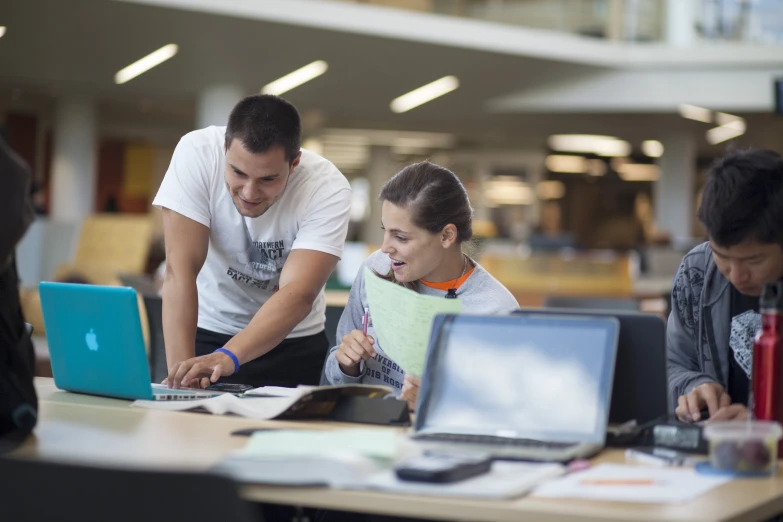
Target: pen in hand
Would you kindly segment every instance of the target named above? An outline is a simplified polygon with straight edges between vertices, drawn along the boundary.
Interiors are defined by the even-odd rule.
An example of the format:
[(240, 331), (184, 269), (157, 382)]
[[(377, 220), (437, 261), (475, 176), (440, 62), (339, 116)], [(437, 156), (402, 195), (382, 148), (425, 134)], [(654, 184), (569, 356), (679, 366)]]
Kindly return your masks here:
[(362, 321), (362, 332), (366, 337), (369, 321), (369, 309), (368, 307), (364, 307), (364, 313)]

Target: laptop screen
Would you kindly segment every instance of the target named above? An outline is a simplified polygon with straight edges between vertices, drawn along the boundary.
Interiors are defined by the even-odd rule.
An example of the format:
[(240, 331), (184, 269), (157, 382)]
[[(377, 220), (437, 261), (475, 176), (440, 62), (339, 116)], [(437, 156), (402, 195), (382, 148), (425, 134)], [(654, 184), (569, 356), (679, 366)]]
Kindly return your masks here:
[(480, 316), (461, 315), (449, 317), (443, 321), (430, 346), (415, 428), (420, 432), (477, 434), (562, 442), (604, 442), (619, 327), (616, 319), (607, 317), (551, 316)]

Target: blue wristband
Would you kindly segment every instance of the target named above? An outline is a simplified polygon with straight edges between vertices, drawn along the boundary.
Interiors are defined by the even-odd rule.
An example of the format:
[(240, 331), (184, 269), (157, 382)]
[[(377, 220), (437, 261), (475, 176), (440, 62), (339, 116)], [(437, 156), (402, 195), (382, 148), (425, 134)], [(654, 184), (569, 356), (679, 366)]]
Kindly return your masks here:
[(223, 353), (229, 356), (232, 360), (235, 368), (234, 373), (238, 372), (240, 368), (240, 364), (238, 359), (234, 353), (223, 347), (217, 349), (213, 352), (218, 352)]

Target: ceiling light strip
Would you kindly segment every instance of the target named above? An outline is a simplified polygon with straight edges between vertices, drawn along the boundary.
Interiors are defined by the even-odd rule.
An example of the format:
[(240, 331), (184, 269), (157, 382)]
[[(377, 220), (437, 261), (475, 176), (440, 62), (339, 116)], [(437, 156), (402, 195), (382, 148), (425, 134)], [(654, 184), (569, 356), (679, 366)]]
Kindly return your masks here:
[(735, 138), (744, 134), (746, 130), (746, 124), (744, 119), (737, 117), (738, 119), (711, 129), (706, 132), (706, 139), (711, 145), (715, 145), (731, 139)]
[(459, 80), (454, 76), (449, 75), (418, 88), (392, 100), (390, 107), (393, 112), (398, 113), (403, 113), (429, 102), (437, 98), (456, 90), (459, 86)]
[(176, 55), (179, 47), (175, 44), (168, 44), (122, 69), (115, 74), (114, 81), (118, 84), (123, 84), (157, 66)]
[(304, 84), (324, 74), (328, 69), (328, 63), (323, 60), (316, 60), (264, 86), (261, 90), (261, 94), (280, 95)]
[(688, 104), (681, 104), (678, 108), (680, 115), (684, 118), (706, 123), (712, 123), (713, 119), (711, 110), (706, 108), (696, 106)]
[(550, 135), (547, 141), (549, 146), (553, 151), (589, 153), (607, 157), (621, 157), (629, 155), (631, 151), (631, 147), (630, 143), (612, 136), (594, 135), (566, 134)]

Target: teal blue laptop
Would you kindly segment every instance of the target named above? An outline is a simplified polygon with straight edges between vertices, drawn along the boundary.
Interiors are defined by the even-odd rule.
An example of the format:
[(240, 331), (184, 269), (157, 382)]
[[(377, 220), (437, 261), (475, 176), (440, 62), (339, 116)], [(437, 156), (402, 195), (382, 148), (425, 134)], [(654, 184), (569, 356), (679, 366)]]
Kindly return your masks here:
[(39, 290), (54, 380), (57, 387), (68, 391), (126, 399), (167, 400), (201, 399), (217, 395), (216, 393), (196, 390), (171, 390), (166, 385), (152, 385), (143, 337), (136, 291), (131, 288), (76, 284), (41, 282)]

